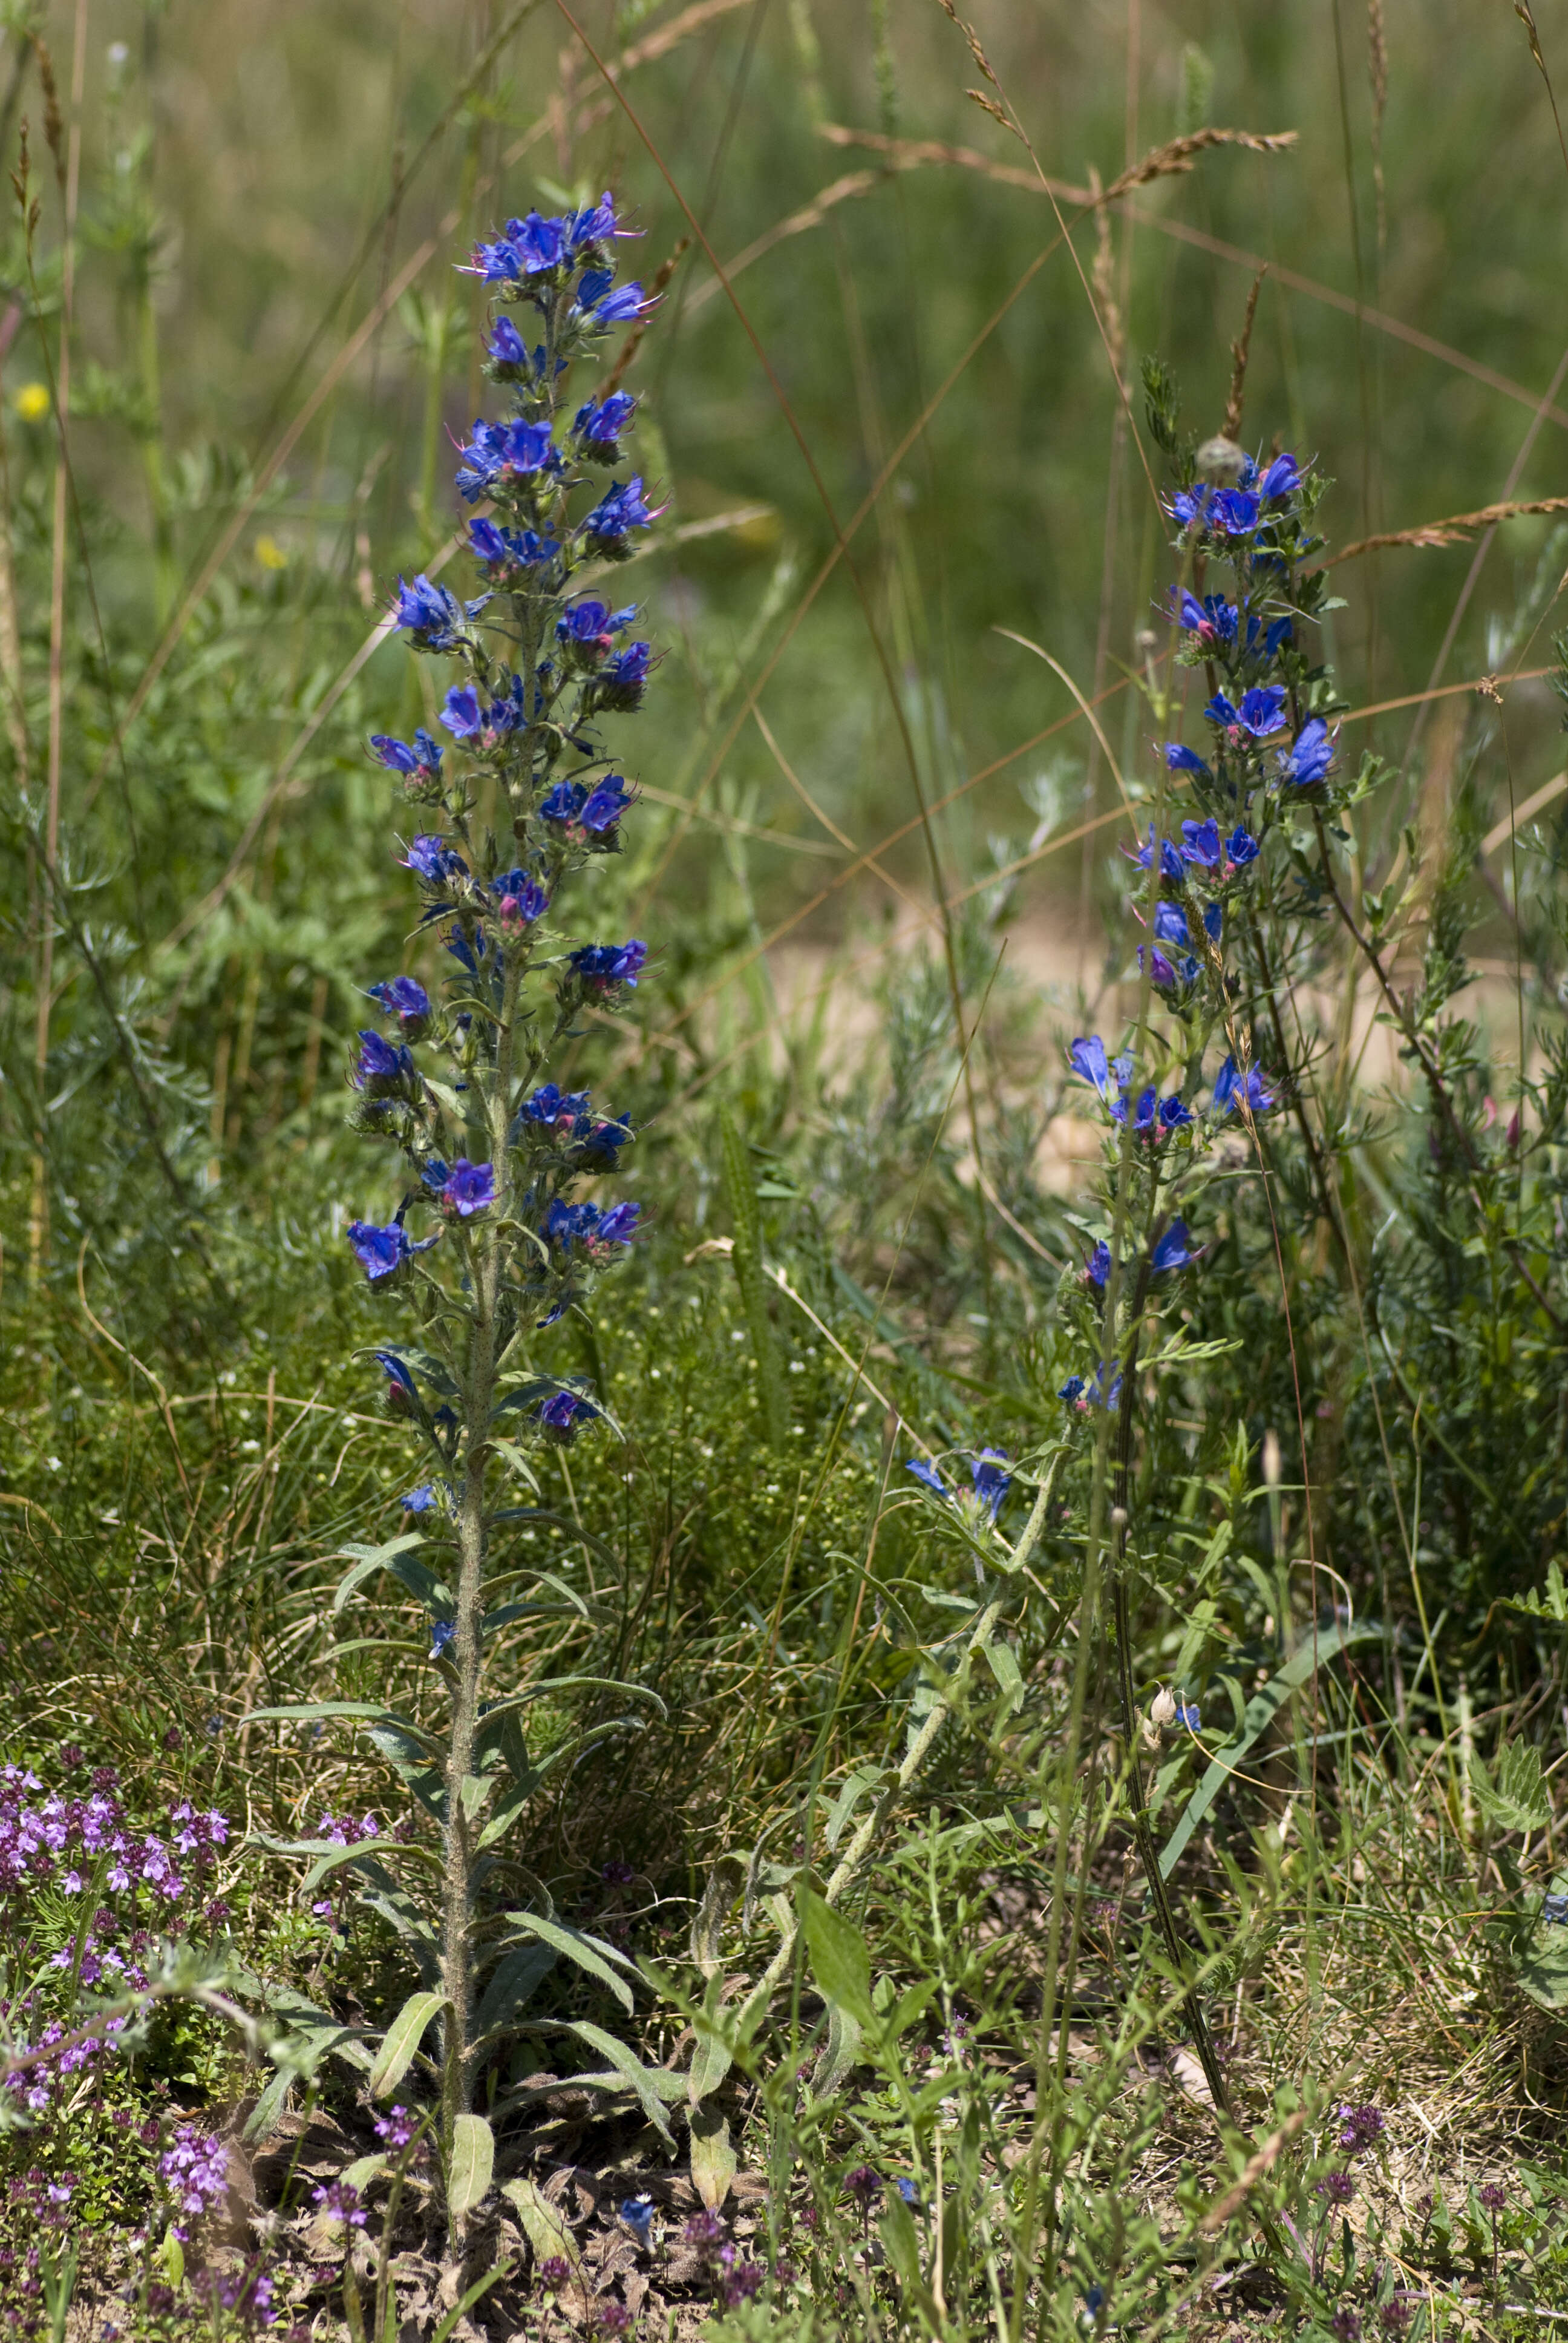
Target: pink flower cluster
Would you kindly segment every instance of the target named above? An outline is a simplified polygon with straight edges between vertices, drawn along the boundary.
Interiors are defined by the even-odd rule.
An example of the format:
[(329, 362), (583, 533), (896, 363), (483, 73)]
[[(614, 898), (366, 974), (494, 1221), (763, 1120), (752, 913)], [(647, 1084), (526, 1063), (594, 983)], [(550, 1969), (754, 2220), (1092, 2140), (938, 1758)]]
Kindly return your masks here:
[[(210, 1871), (229, 1835), (228, 1818), (216, 1810), (199, 1811), (186, 1799), (170, 1811), (168, 1837), (130, 1828), (114, 1767), (95, 1769), (88, 1795), (47, 1792), (36, 1774), (15, 1764), (0, 1767), (0, 1925), (10, 1942), (25, 1941), (28, 1902), (40, 1887), (49, 1886), (68, 1898), (83, 1895), (96, 1878), (106, 1895), (128, 1900), (129, 1909), (100, 1904), (75, 1939), (50, 1956), (54, 1969), (75, 1973), (82, 1986), (113, 1993), (140, 1989), (148, 1982), (141, 1961), (155, 1940), (150, 1930), (136, 1925), (138, 1898), (146, 1892), (153, 1906), (148, 1919), (160, 1918)], [(116, 2018), (104, 2031), (59, 2052), (55, 2047), (81, 2030), (76, 2024), (51, 2020), (26, 2043), (37, 2059), (5, 2078), (32, 2115), (43, 2114), (59, 2080), (112, 2049), (125, 2021)], [(32, 1998), (2, 2011), (14, 2035), (33, 2013)], [(60, 1753), (67, 1770), (75, 1772), (84, 1759), (73, 1746)], [(207, 1918), (226, 1917), (226, 1906), (208, 1905)]]
[[(203, 2132), (196, 2124), (186, 2123), (176, 2127), (171, 2145), (159, 2158), (159, 2175), (175, 2207), (189, 2219), (197, 2218), (225, 2201), (229, 2185), (227, 2149), (219, 2136)], [(184, 2222), (175, 2223), (175, 2235), (184, 2242), (188, 2233)]]

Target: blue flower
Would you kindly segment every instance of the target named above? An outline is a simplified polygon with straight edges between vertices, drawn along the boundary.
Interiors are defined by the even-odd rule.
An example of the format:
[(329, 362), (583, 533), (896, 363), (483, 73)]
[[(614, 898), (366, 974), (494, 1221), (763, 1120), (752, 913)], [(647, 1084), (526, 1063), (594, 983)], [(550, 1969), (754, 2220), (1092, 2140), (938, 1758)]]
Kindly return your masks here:
[(394, 1274), (417, 1249), (410, 1242), (399, 1219), (386, 1227), (357, 1221), (351, 1222), (346, 1233), (355, 1253), (365, 1268), (370, 1283), (377, 1283)]
[[(1181, 860), (1173, 844), (1167, 839), (1159, 842), (1161, 874), (1179, 885), (1182, 883), (1183, 874)], [(1123, 848), (1122, 852), (1144, 870), (1150, 869), (1154, 849), (1154, 830), (1151, 823), (1146, 843), (1135, 850)]]
[(1568, 1925), (1568, 1894), (1557, 1893), (1549, 1893), (1543, 1898), (1542, 1908), (1542, 1919), (1549, 1925), (1560, 1926)]
[(423, 1513), (436, 1509), (439, 1501), (434, 1483), (426, 1483), (406, 1493), (398, 1500), (403, 1510), (416, 1513)]
[(642, 496), (642, 479), (638, 475), (626, 484), (613, 487), (581, 523), (581, 529), (591, 551), (614, 553), (624, 549), (624, 539), (630, 529), (649, 527), (658, 514), (647, 505)]
[(438, 1620), (432, 1623), (429, 1659), (433, 1661), (440, 1659), (450, 1650), (456, 1640), (457, 1633), (455, 1623), (446, 1620)]
[(1282, 764), (1282, 778), (1302, 787), (1309, 787), (1322, 779), (1332, 763), (1335, 753), (1335, 741), (1322, 719), (1314, 717), (1309, 719), (1297, 735), (1288, 757)]
[(599, 670), (596, 683), (597, 703), (611, 709), (627, 712), (638, 707), (645, 692), (652, 654), (650, 643), (639, 641), (613, 655)]
[(477, 558), (489, 565), (533, 567), (553, 559), (559, 552), (558, 542), (530, 528), (518, 532), (501, 528), (487, 518), (477, 518), (469, 523), (470, 548)]
[(1153, 930), (1156, 940), (1187, 945), (1191, 941), (1185, 914), (1181, 906), (1163, 900), (1157, 903)]
[(1102, 1362), (1091, 1383), (1081, 1376), (1071, 1376), (1057, 1394), (1081, 1413), (1087, 1413), (1092, 1405), (1115, 1406), (1121, 1395), (1123, 1379), (1120, 1371), (1115, 1372), (1108, 1393), (1103, 1388), (1105, 1366)]
[(1212, 1098), (1213, 1111), (1225, 1114), (1242, 1102), (1251, 1113), (1256, 1114), (1269, 1111), (1275, 1103), (1274, 1096), (1268, 1091), (1260, 1069), (1254, 1065), (1249, 1068), (1244, 1078), (1239, 1072), (1232, 1056), (1227, 1056), (1214, 1081)]
[(574, 1242), (581, 1241), (591, 1257), (601, 1256), (605, 1247), (631, 1244), (642, 1207), (636, 1202), (624, 1202), (603, 1213), (590, 1201), (570, 1205), (558, 1196), (551, 1202), (543, 1229), (548, 1240), (559, 1242), (565, 1253), (569, 1253)]
[[(1135, 1104), (1132, 1127), (1135, 1135), (1151, 1132), (1155, 1125), (1157, 1114), (1157, 1091), (1150, 1085), (1140, 1093)], [(1125, 1100), (1119, 1099), (1111, 1111), (1117, 1122), (1125, 1122), (1127, 1111)]]
[(611, 774), (605, 777), (587, 796), (580, 810), (579, 819), (585, 830), (602, 835), (615, 829), (623, 815), (635, 801), (635, 791), (628, 794), (624, 778)]
[[(1270, 623), (1264, 639), (1264, 658), (1271, 663), (1282, 646), (1293, 640), (1293, 622), (1288, 615)], [(1258, 629), (1258, 621), (1252, 620), (1249, 628), (1249, 650), (1252, 647)]]
[(483, 720), (477, 694), (472, 686), (454, 686), (448, 691), (437, 719), (458, 739), (467, 739), (481, 729)]
[(560, 1442), (569, 1442), (583, 1424), (597, 1418), (601, 1412), (589, 1402), (569, 1390), (560, 1390), (537, 1405), (533, 1412), (542, 1429)]
[(612, 617), (608, 603), (596, 598), (588, 598), (568, 606), (557, 622), (556, 638), (562, 642), (585, 646), (599, 644), (608, 649), (612, 630), (618, 630), (629, 623), (635, 610), (629, 608)]
[(1202, 919), (1203, 927), (1211, 940), (1217, 944), (1221, 940), (1223, 928), (1223, 908), (1219, 902), (1211, 902), (1203, 908)]
[(1249, 535), (1257, 526), (1260, 509), (1258, 495), (1240, 488), (1221, 489), (1213, 498), (1209, 518), (1209, 526), (1219, 533), (1232, 536)]
[[(640, 282), (632, 281), (609, 292), (592, 303), (584, 303), (585, 317), (590, 317), (596, 327), (607, 327), (610, 324), (633, 321), (644, 316), (654, 305), (652, 299), (645, 298)], [(585, 275), (582, 290), (587, 293), (589, 278)]]
[(1191, 1124), (1195, 1119), (1178, 1094), (1172, 1094), (1161, 1102), (1160, 1120), (1165, 1130), (1171, 1131)]
[(423, 637), (425, 647), (437, 651), (449, 648), (466, 616), (473, 618), (483, 605), (482, 600), (467, 606), (460, 604), (448, 589), (436, 586), (421, 573), (411, 586), (400, 577), (397, 597), (394, 608), (394, 626)]
[[(1170, 958), (1154, 946), (1150, 950), (1149, 961), (1152, 983), (1158, 988), (1168, 990), (1174, 988), (1177, 982), (1177, 971)], [(1142, 970), (1145, 956), (1144, 948), (1140, 945), (1137, 955), (1138, 967)]]
[(1225, 842), (1225, 852), (1231, 863), (1238, 868), (1245, 867), (1257, 858), (1260, 849), (1258, 841), (1242, 826), (1238, 826)]
[(416, 979), (401, 975), (368, 988), (368, 997), (375, 999), (390, 1014), (396, 1014), (405, 1033), (417, 1040), (431, 1016), (431, 1003), (424, 987)]
[(493, 887), (498, 898), (498, 915), (504, 931), (536, 922), (549, 907), (549, 899), (537, 881), (519, 868), (493, 881)]
[(920, 2202), (917, 2184), (911, 2177), (901, 2177), (897, 2179), (896, 2184), (899, 2193), (907, 2206), (917, 2207)]
[(1102, 1100), (1108, 1096), (1109, 1069), (1107, 1056), (1102, 1041), (1097, 1036), (1075, 1039), (1070, 1046), (1070, 1056), (1072, 1066), (1081, 1078), (1092, 1084)]
[(1185, 820), (1181, 823), (1182, 841), (1180, 851), (1183, 862), (1195, 863), (1207, 870), (1217, 869), (1221, 856), (1217, 821), (1211, 817), (1201, 821)]
[(508, 535), (493, 521), (486, 518), (477, 518), (469, 523), (470, 549), (481, 561), (491, 565), (507, 561), (510, 551)]
[(466, 500), (471, 503), (499, 487), (504, 488), (511, 478), (535, 475), (542, 469), (558, 470), (561, 463), (548, 424), (533, 424), (520, 418), (504, 426), (476, 418), (473, 440), (459, 449), (461, 462), (454, 481)]
[(591, 244), (610, 241), (636, 232), (618, 228), (612, 194), (607, 190), (598, 203), (567, 216), (561, 224), (567, 234), (570, 250), (575, 256)]
[(945, 1500), (950, 1499), (950, 1493), (940, 1475), (931, 1464), (921, 1460), (909, 1460), (905, 1469), (938, 1495)]
[(449, 1167), (443, 1159), (433, 1156), (426, 1161), (420, 1169), (420, 1178), (423, 1185), (433, 1192), (438, 1193), (444, 1189), (449, 1175)]
[(598, 945), (585, 947), (568, 955), (568, 963), (584, 985), (606, 993), (620, 983), (634, 989), (647, 959), (647, 945), (634, 939), (622, 946)]
[(504, 238), (489, 243), (480, 242), (476, 244), (471, 263), (461, 272), (477, 276), (487, 283), (516, 281), (521, 274), (521, 263), (514, 246)]
[(495, 1171), (492, 1163), (475, 1164), (460, 1157), (452, 1167), (442, 1192), (444, 1202), (461, 1218), (466, 1219), (493, 1204), (496, 1200)]
[(1242, 488), (1217, 488), (1201, 485), (1195, 489), (1181, 491), (1174, 498), (1171, 509), (1183, 528), (1195, 523), (1200, 527), (1224, 535), (1247, 535), (1258, 525), (1259, 497)]
[(573, 425), (573, 434), (588, 448), (610, 450), (631, 425), (638, 402), (636, 397), (618, 390), (600, 402), (588, 402), (578, 410)]
[(524, 218), (508, 220), (506, 229), (507, 243), (516, 255), (518, 272), (526, 276), (541, 274), (556, 266), (564, 256), (567, 223), (562, 217), (542, 217), (535, 209)]
[(409, 775), (423, 773), (439, 774), (444, 750), (423, 729), (416, 731), (413, 748), (386, 734), (372, 736), (371, 744), (379, 762), (388, 769)]
[(1106, 2298), (1105, 2289), (1097, 2284), (1089, 2287), (1084, 2298), (1086, 2308), (1091, 2316), (1097, 2316), (1105, 2304)]
[(1168, 769), (1184, 771), (1199, 777), (1208, 777), (1211, 769), (1193, 749), (1182, 744), (1168, 742), (1164, 748)]
[[(371, 1354), (382, 1366), (388, 1379), (389, 1390), (397, 1392), (403, 1400), (417, 1403), (417, 1392), (413, 1374), (402, 1359), (395, 1353), (386, 1350), (376, 1350)], [(403, 1408), (399, 1412), (413, 1413), (414, 1408)]]
[(559, 1122), (568, 1130), (588, 1110), (590, 1092), (563, 1093), (554, 1082), (539, 1086), (522, 1103), (519, 1112), (526, 1119), (548, 1126)]
[(1188, 1230), (1184, 1222), (1178, 1217), (1155, 1243), (1151, 1258), (1152, 1271), (1157, 1274), (1171, 1269), (1179, 1269), (1197, 1260), (1200, 1249), (1191, 1249)]
[(1259, 494), (1265, 500), (1287, 496), (1301, 487), (1302, 476), (1292, 453), (1284, 451), (1275, 458), (1259, 483)]
[(617, 1161), (620, 1149), (634, 1139), (636, 1134), (629, 1122), (625, 1121), (600, 1120), (583, 1134), (577, 1143), (587, 1154), (601, 1156), (612, 1165)]
[(974, 1501), (978, 1509), (984, 1512), (990, 1520), (994, 1523), (1002, 1502), (1012, 1483), (1012, 1476), (1001, 1469), (1007, 1459), (1006, 1453), (988, 1448), (980, 1452), (970, 1465)]
[(489, 350), (491, 357), (498, 365), (522, 367), (528, 365), (528, 352), (516, 327), (508, 317), (503, 316), (496, 321), (490, 337)]
[(354, 1086), (376, 1097), (400, 1086), (405, 1077), (415, 1075), (414, 1062), (406, 1046), (396, 1048), (377, 1032), (363, 1029), (359, 1035), (361, 1048), (353, 1076)]
[(481, 962), (489, 951), (488, 939), (482, 929), (476, 931), (472, 937), (459, 925), (445, 932), (444, 940), (447, 951), (471, 977), (478, 977), (481, 972)]
[(1174, 1721), (1179, 1727), (1183, 1727), (1195, 1735), (1201, 1730), (1201, 1712), (1197, 1704), (1177, 1703)]
[(1258, 739), (1265, 738), (1282, 728), (1286, 695), (1283, 686), (1273, 686), (1253, 687), (1244, 693), (1239, 706), (1233, 705), (1222, 692), (1216, 694), (1202, 712), (1217, 726), (1228, 729), (1239, 728)]
[(417, 876), (433, 884), (439, 884), (453, 877), (467, 876), (467, 863), (437, 836), (419, 835), (412, 842), (403, 866), (414, 870)]
[(1112, 1256), (1108, 1242), (1101, 1239), (1094, 1247), (1084, 1268), (1083, 1275), (1086, 1282), (1103, 1292), (1112, 1265)]
[(1183, 629), (1197, 633), (1204, 644), (1234, 641), (1238, 630), (1239, 614), (1237, 606), (1216, 595), (1205, 595), (1201, 600), (1183, 588), (1176, 608)]
[(585, 783), (562, 780), (556, 783), (540, 802), (538, 811), (541, 818), (547, 821), (567, 825), (576, 820), (587, 799), (588, 792)]
[(621, 2200), (618, 2208), (620, 2219), (631, 2232), (639, 2247), (647, 2247), (650, 2242), (655, 2208), (651, 2198), (645, 2194)]

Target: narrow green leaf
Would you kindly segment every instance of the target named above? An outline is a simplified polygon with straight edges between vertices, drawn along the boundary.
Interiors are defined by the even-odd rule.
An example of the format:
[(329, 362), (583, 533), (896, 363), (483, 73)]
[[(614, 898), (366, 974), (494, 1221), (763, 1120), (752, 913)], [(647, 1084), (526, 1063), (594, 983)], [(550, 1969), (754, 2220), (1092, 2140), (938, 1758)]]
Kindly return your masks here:
[(811, 2075), (811, 2091), (825, 2097), (834, 2092), (843, 2078), (859, 2060), (862, 2042), (861, 2026), (840, 2004), (829, 2003), (827, 2039)]
[(288, 2092), (296, 2077), (292, 2066), (280, 2066), (262, 2091), (256, 2106), (246, 2124), (241, 2136), (243, 2143), (248, 2146), (263, 2142), (269, 2137), (281, 2116)]
[(448, 2211), (454, 2215), (465, 2215), (479, 2204), (491, 2187), (496, 2142), (489, 2124), (484, 2117), (473, 2113), (458, 2115), (454, 2120), (447, 2192)]
[(1374, 1624), (1344, 1629), (1337, 1624), (1306, 1639), (1273, 1679), (1248, 1702), (1241, 1728), (1210, 1763), (1159, 1856), (1161, 1875), (1167, 1879), (1195, 1830), (1206, 1816), (1231, 1774), (1289, 1696), (1311, 1677), (1316, 1667), (1327, 1664), (1347, 1644), (1380, 1637), (1382, 1632)]
[(542, 1979), (555, 1966), (558, 1956), (553, 1947), (538, 1943), (517, 1947), (499, 1961), (479, 2000), (475, 2020), (477, 2034), (482, 2037), (506, 2029), (532, 1996)]
[(512, 1912), (506, 1915), (509, 1926), (518, 1933), (546, 1944), (608, 1986), (630, 2015), (634, 2006), (632, 1995), (624, 1978), (618, 1975), (611, 1964), (617, 1962), (630, 1969), (631, 1964), (612, 1946), (560, 1923), (535, 1914)]
[(358, 1865), (380, 1873), (382, 1879), (393, 1884), (377, 1858), (386, 1854), (398, 1857), (410, 1856), (437, 1872), (442, 1868), (438, 1850), (397, 1840), (367, 1840), (347, 1847), (332, 1847), (317, 1861), (301, 1883), (299, 1892), (302, 1898), (310, 1894), (321, 1880), (343, 1866)]
[(372, 2098), (387, 2097), (397, 2086), (413, 2060), (426, 2029), (438, 2011), (446, 2006), (446, 1996), (437, 1991), (422, 1991), (408, 1997), (387, 2030), (368, 2077), (367, 2088)]
[(686, 2089), (686, 2077), (665, 2075), (657, 2079), (628, 2047), (600, 2028), (586, 2021), (570, 2022), (568, 2029), (600, 2051), (633, 2090), (648, 2118), (666, 2143), (673, 2149), (676, 2142), (663, 2107), (663, 2088), (672, 2085), (682, 2097)]

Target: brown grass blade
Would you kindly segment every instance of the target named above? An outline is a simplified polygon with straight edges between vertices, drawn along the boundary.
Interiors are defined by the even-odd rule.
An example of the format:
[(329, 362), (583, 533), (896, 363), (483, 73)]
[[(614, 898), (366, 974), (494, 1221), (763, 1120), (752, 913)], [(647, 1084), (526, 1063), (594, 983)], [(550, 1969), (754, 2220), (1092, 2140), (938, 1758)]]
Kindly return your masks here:
[(1513, 500), (1498, 503), (1468, 514), (1452, 516), (1402, 531), (1380, 533), (1354, 542), (1332, 554), (1320, 565), (1326, 569), (1371, 551), (1398, 548), (1439, 548), (1458, 543), (1475, 532), (1515, 518), (1568, 512), (1568, 496), (1530, 500)]

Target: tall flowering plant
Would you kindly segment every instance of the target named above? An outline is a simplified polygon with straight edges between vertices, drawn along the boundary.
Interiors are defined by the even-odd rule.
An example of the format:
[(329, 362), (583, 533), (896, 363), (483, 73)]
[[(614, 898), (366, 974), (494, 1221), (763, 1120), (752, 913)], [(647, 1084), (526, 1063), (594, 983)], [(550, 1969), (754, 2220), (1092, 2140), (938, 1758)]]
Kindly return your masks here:
[(376, 1308), (396, 1322), (375, 1350), (390, 1410), (417, 1452), (419, 1478), (402, 1499), (411, 1526), (382, 1549), (355, 1549), (338, 1604), (384, 1570), (425, 1607), (436, 1699), (415, 1716), (374, 1704), (336, 1703), (264, 1715), (361, 1717), (379, 1751), (440, 1825), (438, 1854), (401, 1826), (294, 1844), (317, 1857), (308, 1884), (339, 1873), (404, 1933), (426, 1978), (387, 2033), (370, 2076), (373, 2092), (389, 2095), (433, 2026), (439, 2035), (440, 2125), (452, 2230), (488, 2187), (493, 2141), (472, 2105), (477, 2075), (521, 2000), (558, 1954), (575, 1959), (629, 2002), (622, 1956), (535, 1908), (504, 1855), (505, 1835), (543, 1776), (528, 1754), (519, 1719), (545, 1685), (505, 1681), (504, 1629), (548, 1607), (504, 1550), (508, 1523), (550, 1516), (514, 1499), (538, 1491), (529, 1449), (570, 1443), (605, 1414), (602, 1402), (559, 1363), (558, 1326), (637, 1237), (639, 1205), (583, 1193), (611, 1176), (635, 1134), (628, 1120), (548, 1077), (586, 1021), (616, 1009), (645, 975), (642, 940), (577, 941), (561, 926), (562, 898), (597, 858), (614, 854), (636, 794), (603, 745), (602, 719), (638, 709), (649, 678), (650, 645), (633, 637), (638, 613), (594, 588), (655, 519), (638, 476), (617, 478), (638, 402), (610, 377), (588, 397), (568, 386), (616, 327), (642, 319), (654, 306), (637, 283), (616, 283), (621, 226), (608, 195), (587, 210), (511, 221), (469, 264), (495, 298), (486, 371), (504, 397), (500, 420), (477, 420), (456, 476), (483, 589), (466, 600), (424, 576), (400, 582), (394, 618), (417, 652), (456, 663), (433, 732), (372, 739), (407, 826), (401, 856), (418, 892), (417, 936), (446, 969), (442, 983), (398, 972), (368, 986), (380, 1017), (357, 1037), (353, 1125), (397, 1157), (399, 1194), (387, 1217), (354, 1220), (347, 1232)]
[[(1325, 595), (1311, 521), (1324, 484), (1288, 452), (1261, 466), (1225, 438), (1209, 443), (1168, 506), (1181, 576), (1169, 604), (1173, 671), (1150, 695), (1165, 719), (1178, 706), (1180, 679), (1202, 678), (1202, 745), (1161, 742), (1152, 821), (1128, 856), (1144, 875), (1134, 891), (1138, 1016), (1120, 1047), (1091, 1034), (1070, 1043), (1072, 1071), (1094, 1093), (1107, 1125), (1106, 1167), (1092, 1246), (1066, 1289), (1066, 1315), (1087, 1355), (1060, 1394), (1093, 1439), (1089, 1574), (1105, 1567), (1135, 1835), (1158, 1923), (1178, 1976), (1187, 1965), (1152, 1836), (1141, 1751), (1125, 1557), (1131, 1527), (1134, 1413), (1142, 1373), (1199, 1360), (1208, 1348), (1185, 1332), (1185, 1282), (1200, 1273), (1206, 1247), (1193, 1225), (1216, 1172), (1235, 1170), (1234, 1136), (1258, 1149), (1261, 1123), (1287, 1100), (1293, 1086), (1274, 1002), (1279, 978), (1268, 940), (1283, 896), (1309, 874), (1325, 807), (1366, 784), (1337, 782), (1332, 687), (1310, 642)], [(1195, 1994), (1186, 2011), (1216, 2106), (1226, 2106), (1225, 2087)], [(1157, 1700), (1151, 1724), (1199, 1731), (1197, 1709)], [(1312, 898), (1296, 894), (1294, 932)], [(1180, 789), (1191, 812), (1171, 802)]]

